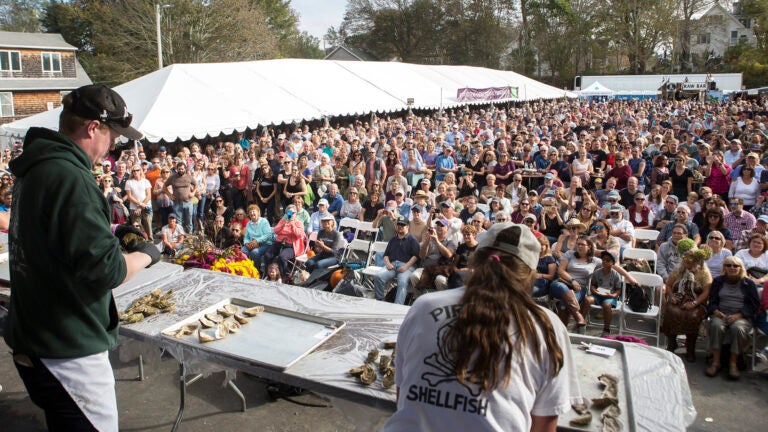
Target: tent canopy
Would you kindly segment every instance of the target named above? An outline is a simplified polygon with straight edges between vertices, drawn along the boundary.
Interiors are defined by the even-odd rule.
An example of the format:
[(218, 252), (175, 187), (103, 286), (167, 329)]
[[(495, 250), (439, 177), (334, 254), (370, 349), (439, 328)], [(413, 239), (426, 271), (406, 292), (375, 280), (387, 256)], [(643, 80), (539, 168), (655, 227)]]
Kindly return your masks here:
[(615, 92), (601, 84), (598, 80), (589, 85), (585, 87), (580, 91), (578, 93), (580, 97), (603, 96), (614, 96)]
[[(316, 120), (327, 117), (403, 111), (408, 108), (407, 99), (414, 98), (413, 108), (424, 109), (448, 108), (465, 105), (457, 100), (458, 88), (518, 87), (517, 98), (474, 102), (482, 103), (577, 97), (573, 93), (549, 86), (513, 72), (466, 66), (436, 66), (389, 62), (362, 62), (292, 59), (228, 63), (174, 64), (116, 87), (134, 117), (133, 125), (151, 142), (197, 139), (268, 125)], [(61, 107), (1, 126), (2, 135), (23, 136), (29, 127), (40, 126), (56, 129)]]

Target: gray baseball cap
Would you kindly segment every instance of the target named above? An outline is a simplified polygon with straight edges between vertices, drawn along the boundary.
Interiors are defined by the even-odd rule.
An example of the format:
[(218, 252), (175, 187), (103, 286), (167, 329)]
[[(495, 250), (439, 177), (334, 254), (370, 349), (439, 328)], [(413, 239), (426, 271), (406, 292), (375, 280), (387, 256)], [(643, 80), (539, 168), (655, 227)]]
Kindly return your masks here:
[[(506, 222), (492, 225), (483, 235), (478, 244), (477, 249), (490, 248), (511, 254), (521, 259), (526, 265), (535, 270), (538, 264), (541, 245), (535, 237), (532, 231), (523, 225)], [(517, 244), (508, 243), (497, 240), (499, 233), (510, 228), (520, 230)]]

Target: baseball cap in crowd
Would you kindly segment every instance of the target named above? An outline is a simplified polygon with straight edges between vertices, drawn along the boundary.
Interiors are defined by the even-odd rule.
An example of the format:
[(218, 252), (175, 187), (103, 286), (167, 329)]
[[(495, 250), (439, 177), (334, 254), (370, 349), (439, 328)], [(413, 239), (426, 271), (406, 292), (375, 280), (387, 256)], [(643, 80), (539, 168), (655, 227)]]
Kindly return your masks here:
[(400, 188), (399, 188), (395, 190), (395, 195), (404, 195), (404, 191)]
[(322, 221), (335, 220), (335, 217), (331, 214), (329, 213), (322, 216), (321, 216), (320, 220)]
[(87, 85), (79, 88), (66, 95), (63, 100), (63, 111), (71, 113), (83, 118), (93, 120), (98, 120), (108, 125), (111, 129), (132, 140), (138, 140), (144, 137), (142, 133), (130, 126), (133, 116), (128, 111), (124, 100), (117, 92), (103, 85)]
[(448, 201), (442, 201), (440, 204), (441, 207), (445, 207), (447, 208), (454, 207), (454, 205)]
[(609, 199), (614, 198), (618, 199), (620, 198), (620, 194), (618, 191), (614, 190), (613, 190), (607, 194), (607, 198)]
[(729, 142), (732, 143), (738, 144), (740, 145), (742, 144), (741, 140), (737, 139), (733, 139)]
[(318, 201), (318, 205), (323, 205), (328, 206), (329, 204), (328, 200), (324, 198), (323, 198)]
[(422, 206), (418, 205), (415, 205), (411, 207), (411, 211), (423, 212), (422, 211), (424, 210)]
[(614, 262), (612, 263), (616, 263), (617, 261), (616, 255), (612, 252), (607, 250), (605, 250), (601, 252), (600, 257), (602, 258), (607, 256), (608, 257)]
[(111, 162), (107, 160), (103, 160), (105, 161), (102, 161), (102, 166), (107, 166), (107, 165), (111, 166)]
[[(507, 222), (503, 222), (492, 225), (484, 234), (478, 242), (477, 250), (488, 248), (508, 253), (519, 258), (528, 266), (532, 269), (536, 269), (538, 263), (541, 246), (531, 230), (519, 225)], [(499, 233), (508, 229), (520, 230), (515, 243), (498, 240)]]
[(544, 179), (546, 180), (550, 180), (554, 179), (554, 175), (551, 173), (547, 173), (546, 175), (545, 173)]
[(404, 216), (399, 216), (396, 221), (396, 224), (399, 225), (409, 225), (409, 219)]
[(617, 204), (610, 206), (610, 212), (622, 212), (624, 211), (624, 207), (621, 205)]
[(434, 224), (437, 225), (439, 224), (440, 225), (444, 227), (448, 227), (450, 226), (450, 222), (446, 219), (442, 218), (435, 220)]
[(420, 180), (420, 184), (424, 184), (431, 185), (431, 181), (429, 179), (423, 178), (425, 179)]
[(172, 218), (174, 219), (178, 219), (177, 215), (175, 213), (171, 213), (168, 215), (168, 219)]
[(535, 223), (536, 219), (536, 216), (533, 214), (528, 213), (523, 219), (523, 221), (528, 220), (533, 220)]
[(158, 150), (158, 151), (162, 152), (166, 152), (167, 150), (165, 146), (160, 146)]
[(752, 158), (759, 159), (759, 157), (757, 153), (751, 152), (747, 154), (747, 158)]

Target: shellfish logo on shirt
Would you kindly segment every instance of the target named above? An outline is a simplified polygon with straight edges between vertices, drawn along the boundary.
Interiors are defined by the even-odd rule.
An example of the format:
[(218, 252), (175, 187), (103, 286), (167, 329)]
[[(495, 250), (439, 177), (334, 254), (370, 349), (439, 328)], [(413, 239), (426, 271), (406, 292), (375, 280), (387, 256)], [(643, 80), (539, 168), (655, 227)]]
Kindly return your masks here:
[(454, 373), (454, 362), (444, 343), (445, 334), (451, 326), (460, 309), (461, 305), (452, 305), (435, 309), (429, 312), (435, 322), (447, 321), (437, 332), (437, 342), (438, 350), (422, 360), (426, 370), (421, 376), (423, 383), (410, 385), (406, 397), (410, 401), (419, 402), (437, 407), (486, 416), (488, 407), (488, 399), (479, 397), (483, 390), (478, 386), (466, 381), (457, 386), (453, 383), (459, 383), (458, 379)]

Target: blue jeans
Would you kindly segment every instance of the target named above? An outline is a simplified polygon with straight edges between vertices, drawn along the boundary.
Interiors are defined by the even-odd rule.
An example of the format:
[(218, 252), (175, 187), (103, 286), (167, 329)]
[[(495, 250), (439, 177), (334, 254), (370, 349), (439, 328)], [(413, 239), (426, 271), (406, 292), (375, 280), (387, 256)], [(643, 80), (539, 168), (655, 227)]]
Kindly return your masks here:
[(192, 232), (193, 227), (192, 223), (193, 209), (194, 205), (190, 200), (189, 202), (175, 203), (173, 204), (174, 212), (180, 220), (178, 222), (184, 229), (187, 234), (193, 233)]
[(391, 263), (395, 268), (392, 270), (384, 270), (374, 276), (374, 288), (376, 299), (382, 300), (386, 294), (384, 290), (387, 283), (394, 278), (397, 277), (397, 291), (394, 303), (397, 304), (404, 304), (409, 280), (409, 278), (415, 269), (413, 265), (406, 270), (402, 272), (397, 271), (406, 264), (397, 260)]
[(271, 244), (267, 245), (262, 245), (250, 251), (246, 245), (241, 246), (241, 251), (253, 261), (254, 265), (259, 270), (263, 264), (263, 258), (266, 253), (272, 248)]
[(541, 278), (537, 278), (535, 281), (534, 288), (532, 292), (532, 297), (536, 298), (544, 296), (549, 294), (549, 284), (547, 279)]
[[(565, 283), (559, 281), (551, 282), (549, 289), (549, 293), (550, 297), (561, 299), (566, 292), (572, 288), (568, 287)], [(575, 296), (580, 304), (583, 302), (586, 296), (587, 288), (583, 283), (581, 291), (574, 291)], [(560, 308), (564, 307), (563, 303), (560, 301)]]
[(338, 264), (339, 260), (335, 257), (331, 257), (323, 258), (316, 256), (306, 261), (306, 267), (307, 271), (311, 273), (315, 270), (319, 268), (327, 268), (334, 265)]
[(205, 214), (206, 210), (207, 197), (204, 193), (199, 199), (198, 203), (195, 207), (194, 212), (194, 217), (199, 221), (201, 226), (205, 226), (204, 225)]

